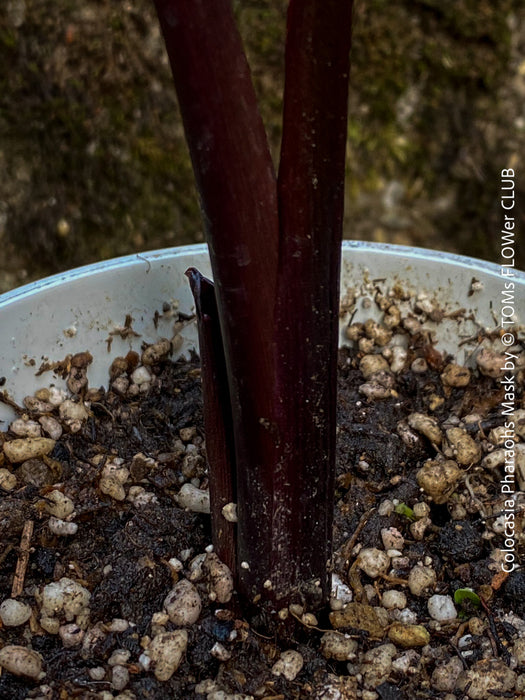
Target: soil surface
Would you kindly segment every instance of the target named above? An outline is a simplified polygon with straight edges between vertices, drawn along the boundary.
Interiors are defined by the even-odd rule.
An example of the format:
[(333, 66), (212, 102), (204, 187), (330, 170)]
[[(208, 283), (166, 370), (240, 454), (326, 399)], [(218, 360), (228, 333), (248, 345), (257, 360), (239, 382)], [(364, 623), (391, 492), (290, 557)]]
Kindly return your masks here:
[[(523, 552), (521, 477), (516, 474), (514, 512), (516, 570), (505, 573), (505, 501), (499, 481), (504, 477), (502, 390), (497, 340), (481, 337), (474, 368), (468, 370), (437, 351), (413, 318), (395, 329), (408, 346), (392, 353), (387, 325), (372, 322), (348, 326), (354, 347), (340, 352), (337, 479), (334, 533), (333, 588), (329, 608), (316, 614), (295, 605), (288, 612), (296, 624), (293, 639), (281, 640), (254, 630), (239, 611), (230, 576), (210, 550), (210, 521), (206, 511), (207, 483), (199, 359), (172, 361), (166, 340), (112, 362), (108, 391), (86, 387), (87, 352), (71, 358), (60, 368), (74, 394), (42, 389), (18, 408), (19, 417), (1, 437), (0, 532), (0, 698), (7, 700), (79, 698), (83, 700), (193, 698), (198, 700), (301, 699), (411, 700), (418, 698), (493, 700), (525, 695), (525, 572), (517, 565)], [(522, 347), (517, 345), (515, 436), (518, 454), (525, 436)]]

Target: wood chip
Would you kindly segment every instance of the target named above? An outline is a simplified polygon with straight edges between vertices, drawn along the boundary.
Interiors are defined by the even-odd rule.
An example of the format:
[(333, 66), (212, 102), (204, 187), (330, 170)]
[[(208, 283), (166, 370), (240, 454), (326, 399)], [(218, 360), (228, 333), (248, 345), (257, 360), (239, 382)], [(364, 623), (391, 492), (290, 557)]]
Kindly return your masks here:
[(11, 598), (15, 598), (20, 595), (23, 591), (25, 576), (29, 560), (31, 540), (35, 523), (31, 520), (26, 520), (24, 526), (21, 538), (20, 549), (13, 582), (12, 589)]

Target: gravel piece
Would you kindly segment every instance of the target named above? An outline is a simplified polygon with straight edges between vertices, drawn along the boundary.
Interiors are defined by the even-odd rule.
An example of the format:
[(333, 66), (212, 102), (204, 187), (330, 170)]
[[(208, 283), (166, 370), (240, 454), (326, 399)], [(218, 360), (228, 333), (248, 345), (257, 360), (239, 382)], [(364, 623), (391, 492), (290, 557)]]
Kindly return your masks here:
[(172, 632), (164, 632), (156, 635), (147, 648), (145, 655), (153, 662), (154, 666), (153, 670), (156, 678), (161, 681), (165, 681), (169, 680), (178, 668), (186, 651), (188, 643), (188, 634), (186, 630), (177, 630)]
[(458, 365), (452, 362), (445, 367), (441, 375), (441, 380), (444, 386), (453, 387), (465, 387), (470, 383), (471, 373), (469, 368)]
[(157, 364), (168, 356), (172, 348), (171, 342), (166, 338), (162, 338), (147, 347), (141, 354), (141, 361), (143, 365), (153, 365)]
[(39, 488), (53, 484), (56, 480), (56, 476), (48, 465), (44, 463), (41, 459), (29, 459), (22, 463), (16, 472), (17, 478), (24, 484), (31, 484)]
[(419, 501), (421, 502), (414, 503), (412, 507), (414, 514), (416, 518), (424, 518), (429, 515), (431, 510), (429, 505), (423, 501)]
[(73, 501), (68, 496), (56, 489), (46, 494), (44, 507), (48, 514), (60, 520), (63, 520), (73, 513), (75, 508)]
[(421, 541), (424, 539), (427, 528), (432, 524), (432, 522), (429, 517), (425, 517), (411, 524), (409, 529), (411, 534), (416, 541)]
[(360, 362), (359, 367), (364, 378), (368, 380), (369, 379), (379, 372), (389, 371), (389, 366), (387, 360), (382, 355), (376, 354), (368, 354), (363, 356)]
[(64, 615), (67, 621), (71, 621), (77, 616), (84, 612), (88, 607), (91, 596), (90, 592), (84, 587), (70, 578), (64, 577), (58, 581), (48, 584), (43, 588), (42, 595), (41, 612), (43, 616), (51, 618)]
[(124, 501), (126, 497), (126, 492), (122, 483), (116, 476), (102, 476), (99, 483), (100, 491), (117, 501)]
[(437, 421), (437, 420), (430, 416), (417, 412), (409, 415), (408, 418), (408, 424), (410, 427), (426, 437), (433, 443), (437, 445), (440, 445), (442, 441), (442, 433)]
[(375, 688), (388, 678), (391, 671), (393, 658), (397, 652), (396, 647), (392, 643), (387, 643), (378, 646), (364, 653), (362, 669), (364, 686), (369, 689)]
[(466, 466), (472, 465), (480, 461), (481, 457), (481, 447), (464, 429), (458, 428), (452, 428), (446, 431), (446, 436), (448, 441), (452, 447), (455, 459), (460, 464)]
[(202, 608), (202, 604), (200, 596), (194, 585), (185, 578), (176, 583), (164, 601), (164, 608), (168, 614), (171, 622), (177, 626), (188, 626), (194, 624), (199, 617)]
[(397, 609), (402, 609), (406, 607), (407, 601), (406, 595), (401, 591), (392, 589), (384, 592), (381, 599), (381, 603), (386, 610)]
[(127, 664), (130, 658), (131, 652), (127, 649), (116, 649), (111, 655), (108, 661), (108, 666), (122, 665)]
[(515, 659), (518, 665), (525, 665), (525, 638), (519, 638), (514, 644), (512, 648), (511, 652)]
[(0, 651), (0, 666), (11, 673), (18, 676), (23, 676), (35, 680), (39, 680), (46, 675), (42, 672), (43, 662), (43, 658), (39, 653), (26, 647), (17, 645), (5, 645)]
[(131, 381), (138, 386), (145, 384), (150, 384), (152, 376), (148, 368), (140, 365), (137, 369), (135, 369), (131, 375)]
[(458, 481), (461, 478), (462, 472), (454, 461), (450, 460), (444, 461), (432, 460), (428, 460), (417, 473), (416, 478), (418, 484), (428, 496), (429, 496), (438, 504), (445, 503), (454, 490)]
[(407, 359), (408, 353), (406, 349), (400, 346), (394, 346), (392, 349), (392, 354), (390, 364), (390, 370), (396, 374), (400, 372), (404, 369), (405, 363)]
[(392, 666), (393, 670), (403, 674), (409, 673), (410, 671), (415, 672), (421, 660), (421, 655), (413, 649), (408, 649), (408, 650), (393, 660)]
[(381, 536), (383, 544), (385, 550), (393, 549), (398, 550), (402, 550), (404, 546), (404, 537), (398, 529), (394, 527), (381, 529)]
[(451, 597), (447, 595), (437, 595), (437, 594), (430, 597), (427, 603), (428, 611), (432, 618), (438, 621), (443, 621), (453, 619), (457, 617), (457, 612), (453, 601)]
[(3, 624), (7, 627), (16, 627), (25, 624), (31, 616), (32, 610), (30, 606), (22, 602), (15, 599), (5, 599), (0, 606), (0, 618)]
[(383, 551), (376, 548), (366, 548), (361, 550), (356, 560), (356, 566), (369, 576), (372, 578), (376, 578), (382, 574), (386, 573), (390, 564), (390, 557)]
[(51, 416), (41, 416), (38, 420), (44, 431), (50, 438), (55, 440), (59, 440), (62, 435), (63, 430), (60, 422)]
[(393, 643), (404, 648), (418, 647), (422, 647), (429, 643), (430, 639), (430, 633), (421, 625), (405, 625), (399, 622), (394, 622), (388, 630), (388, 637)]
[(374, 639), (382, 639), (384, 634), (384, 629), (377, 612), (373, 606), (356, 602), (350, 602), (345, 606), (343, 610), (330, 613), (329, 618), (332, 625), (335, 629), (340, 629), (351, 628), (368, 632), (369, 636)]
[(27, 460), (47, 455), (54, 449), (56, 442), (52, 438), (37, 437), (35, 438), (22, 438), (6, 441), (3, 445), (3, 450), (5, 455), (10, 462), (14, 464), (24, 462)]
[(209, 491), (200, 489), (189, 483), (185, 483), (181, 488), (178, 494), (175, 498), (179, 506), (190, 511), (210, 514), (210, 498)]
[(16, 488), (17, 482), (17, 476), (5, 468), (0, 468), (0, 489), (3, 489), (5, 491), (11, 491)]
[(473, 700), (500, 700), (503, 694), (511, 692), (515, 687), (517, 676), (516, 672), (512, 670), (500, 659), (488, 658), (490, 659), (483, 659), (475, 663), (470, 669), (462, 671), (457, 678), (456, 689), (466, 693), (467, 697)]
[(96, 667), (91, 668), (88, 670), (88, 674), (91, 679), (96, 681), (100, 681), (104, 679), (105, 675), (106, 672), (104, 667), (100, 666), (96, 666)]
[(353, 594), (350, 588), (342, 580), (338, 574), (332, 573), (331, 588), (330, 606), (332, 610), (341, 610), (347, 603), (351, 602), (353, 598)]
[(447, 662), (437, 666), (434, 670), (432, 676), (432, 684), (437, 691), (452, 693), (456, 686), (457, 680), (463, 669), (463, 665), (461, 661), (458, 657), (453, 657)]
[(71, 536), (76, 534), (78, 530), (78, 525), (77, 523), (65, 521), (52, 516), (49, 520), (48, 525), (50, 531), (54, 534), (60, 536)]
[(276, 676), (282, 675), (289, 681), (294, 681), (297, 676), (300, 672), (304, 664), (303, 656), (298, 652), (294, 650), (287, 650), (282, 652), (278, 661), (273, 666), (271, 670), (272, 674)]
[(328, 631), (322, 635), (320, 648), (322, 655), (326, 658), (341, 661), (347, 661), (355, 658), (358, 645), (356, 640), (352, 639), (341, 633), (334, 631)]
[(112, 668), (111, 679), (111, 683), (113, 688), (118, 691), (122, 690), (128, 685), (129, 681), (129, 672), (126, 666), (120, 665), (116, 665)]
[(222, 604), (228, 603), (231, 599), (234, 589), (233, 577), (229, 568), (220, 560), (214, 552), (207, 554), (204, 566), (208, 571), (210, 580), (210, 598)]
[(433, 589), (436, 585), (437, 579), (435, 571), (432, 568), (417, 564), (419, 565), (414, 566), (410, 572), (408, 579), (409, 588), (412, 594), (416, 596), (424, 596), (429, 589)]
[(237, 507), (236, 503), (231, 502), (222, 507), (222, 513), (224, 518), (229, 522), (233, 523), (238, 522)]
[(27, 437), (36, 438), (41, 437), (41, 427), (36, 421), (30, 420), (26, 420), (19, 418), (10, 423), (9, 430), (18, 437), (23, 438)]
[(81, 428), (83, 423), (88, 419), (89, 414), (86, 408), (82, 402), (77, 402), (67, 399), (59, 406), (59, 413), (62, 424), (67, 426), (72, 433), (78, 432)]
[(76, 623), (68, 623), (68, 624), (60, 626), (58, 633), (62, 641), (64, 647), (67, 648), (73, 647), (81, 644), (83, 640), (85, 633)]
[(505, 373), (502, 369), (506, 360), (506, 358), (504, 354), (497, 353), (487, 348), (481, 348), (476, 357), (476, 363), (481, 373), (492, 378), (500, 378)]
[(424, 358), (421, 357), (414, 360), (411, 365), (411, 371), (417, 374), (422, 374), (428, 371), (428, 364)]

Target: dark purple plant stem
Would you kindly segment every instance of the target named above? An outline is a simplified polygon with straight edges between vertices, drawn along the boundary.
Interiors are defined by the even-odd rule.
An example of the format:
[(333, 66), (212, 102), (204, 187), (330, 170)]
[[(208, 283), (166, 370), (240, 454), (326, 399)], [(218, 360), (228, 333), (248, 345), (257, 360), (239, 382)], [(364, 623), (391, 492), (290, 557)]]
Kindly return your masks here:
[(205, 278), (196, 268), (190, 268), (186, 271), (195, 302), (198, 329), (204, 414), (211, 508), (212, 539), (215, 552), (232, 572), (236, 572), (236, 553), (235, 524), (226, 520), (222, 512), (223, 506), (236, 501), (234, 458), (234, 443), (229, 390), (221, 332), (213, 282)]
[[(305, 587), (320, 601), (328, 592), (327, 561), (330, 555), (335, 463), (337, 328), (351, 16), (352, 0), (292, 0), (289, 5), (283, 138), (279, 179), (277, 184), (242, 45), (233, 18), (230, 0), (155, 0), (167, 47), (201, 199), (211, 257), (230, 394), (230, 405), (225, 407), (225, 426), (231, 409), (234, 436), (238, 509), (237, 573), (241, 596), (250, 601), (266, 591), (275, 604), (286, 605)], [(209, 410), (218, 413), (222, 390), (218, 390)], [(207, 346), (215, 353), (215, 340)]]
[(284, 594), (293, 582), (317, 579), (326, 598), (328, 585), (327, 562), (331, 552), (334, 482), (335, 474), (336, 392), (340, 263), (344, 196), (345, 154), (352, 6), (351, 0), (291, 0), (288, 11), (283, 135), (278, 183), (280, 228), (279, 265), (276, 312), (277, 338), (277, 390), (282, 456), (275, 492), (285, 498), (274, 511), (280, 522), (274, 523), (275, 531), (290, 541), (273, 539), (274, 559), (279, 559), (279, 551), (291, 552), (292, 556), (277, 571), (280, 578), (273, 585)]
[[(239, 523), (238, 527), (239, 549), (246, 557), (258, 589), (267, 576), (272, 535), (273, 468), (277, 461), (277, 447), (274, 394), (275, 390), (274, 313), (277, 277), (278, 227), (276, 178), (247, 63), (229, 0), (155, 0), (172, 70), (202, 205), (207, 239), (209, 245), (228, 374), (235, 440)], [(241, 581), (241, 593), (248, 599), (252, 594), (251, 579), (246, 585)]]

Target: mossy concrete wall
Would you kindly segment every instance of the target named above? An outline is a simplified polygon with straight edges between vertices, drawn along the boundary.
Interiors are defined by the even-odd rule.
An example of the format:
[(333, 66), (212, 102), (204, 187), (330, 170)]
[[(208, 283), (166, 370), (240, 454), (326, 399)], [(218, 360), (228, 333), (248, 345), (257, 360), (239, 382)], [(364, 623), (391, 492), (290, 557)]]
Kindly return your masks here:
[[(203, 240), (197, 197), (171, 79), (152, 3), (145, 0), (5, 0), (0, 6), (0, 246), (0, 290), (66, 268), (125, 253)], [(518, 195), (522, 200), (525, 186), (519, 154), (525, 152), (525, 120), (522, 109), (525, 92), (525, 3), (521, 0), (461, 0), (452, 3), (439, 0), (356, 0), (352, 60), (345, 237), (414, 244), (457, 251), (497, 261), (501, 213), (498, 202), (499, 173), (502, 168), (516, 167)], [(235, 0), (234, 6), (249, 55), (274, 157), (279, 148), (286, 4), (283, 0)], [(520, 265), (525, 268), (525, 251), (521, 249)]]

